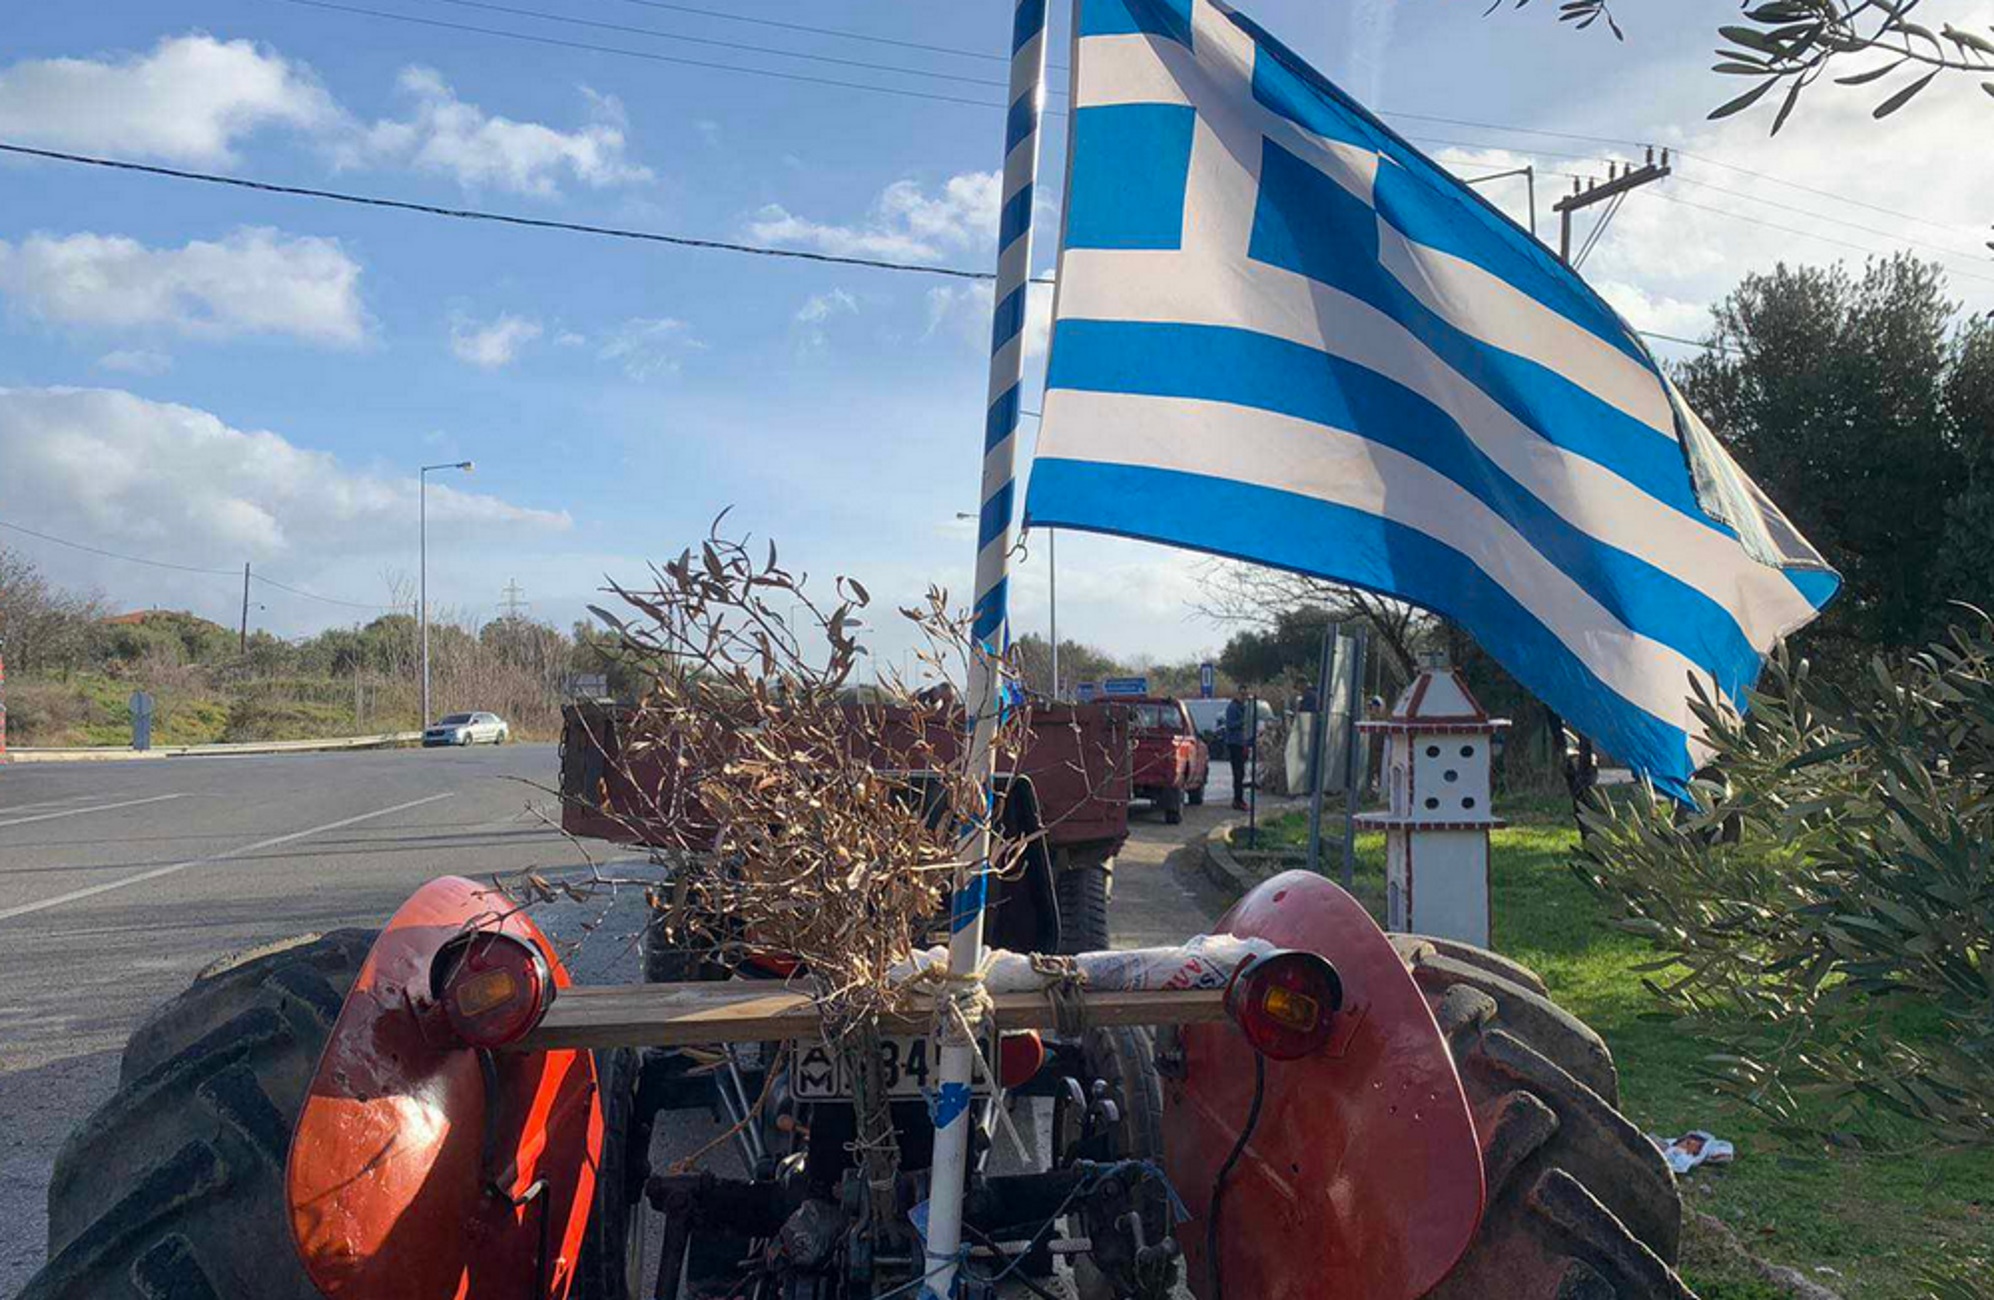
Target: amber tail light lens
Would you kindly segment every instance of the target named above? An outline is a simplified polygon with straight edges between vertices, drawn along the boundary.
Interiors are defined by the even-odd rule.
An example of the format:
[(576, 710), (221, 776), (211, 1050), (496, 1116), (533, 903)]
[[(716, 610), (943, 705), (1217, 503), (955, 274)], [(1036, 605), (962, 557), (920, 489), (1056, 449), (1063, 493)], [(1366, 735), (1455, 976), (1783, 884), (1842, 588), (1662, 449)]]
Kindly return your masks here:
[(453, 1032), (468, 1046), (491, 1049), (515, 1043), (539, 1024), (554, 997), (555, 987), (547, 960), (535, 945), (510, 935), (483, 931), (456, 938), (439, 951), (432, 966), (431, 987)]
[(1323, 1049), (1334, 1033), (1334, 1014), (1342, 1007), (1343, 993), (1341, 978), (1329, 960), (1312, 952), (1285, 950), (1247, 959), (1236, 968), (1226, 989), (1225, 1010), (1257, 1052), (1276, 1060), (1294, 1060)]

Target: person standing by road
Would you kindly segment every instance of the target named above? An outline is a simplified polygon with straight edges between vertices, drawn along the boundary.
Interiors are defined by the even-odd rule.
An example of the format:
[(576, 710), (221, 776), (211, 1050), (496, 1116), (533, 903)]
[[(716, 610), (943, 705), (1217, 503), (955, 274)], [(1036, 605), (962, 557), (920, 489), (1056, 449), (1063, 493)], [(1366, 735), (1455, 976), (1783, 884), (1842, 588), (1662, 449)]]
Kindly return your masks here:
[(1223, 727), (1226, 750), (1232, 773), (1233, 801), (1234, 810), (1246, 810), (1245, 787), (1246, 767), (1254, 737), (1254, 707), (1242, 685), (1237, 687), (1225, 711)]

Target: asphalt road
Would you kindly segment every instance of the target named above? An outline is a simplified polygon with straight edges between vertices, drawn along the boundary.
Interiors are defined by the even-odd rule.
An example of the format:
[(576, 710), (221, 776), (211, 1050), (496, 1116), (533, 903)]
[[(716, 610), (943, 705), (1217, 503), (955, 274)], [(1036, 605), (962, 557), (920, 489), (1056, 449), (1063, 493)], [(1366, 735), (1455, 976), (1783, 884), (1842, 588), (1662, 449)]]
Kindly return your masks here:
[[(437, 875), (580, 868), (584, 851), (549, 826), (556, 758), (550, 745), (0, 767), (0, 1295), (13, 1295), (41, 1264), (45, 1246), (45, 1198), (50, 1166), (66, 1133), (112, 1093), (124, 1038), (149, 1009), (185, 988), (195, 973), (218, 956), (291, 935), (381, 923), (418, 884)], [(1142, 812), (1118, 866), (1113, 913), (1118, 947), (1177, 941), (1207, 925), (1225, 901), (1203, 881), (1186, 846), (1218, 813), (1192, 808), (1179, 828)], [(631, 979), (621, 924), (599, 930), (576, 977), (585, 981)]]

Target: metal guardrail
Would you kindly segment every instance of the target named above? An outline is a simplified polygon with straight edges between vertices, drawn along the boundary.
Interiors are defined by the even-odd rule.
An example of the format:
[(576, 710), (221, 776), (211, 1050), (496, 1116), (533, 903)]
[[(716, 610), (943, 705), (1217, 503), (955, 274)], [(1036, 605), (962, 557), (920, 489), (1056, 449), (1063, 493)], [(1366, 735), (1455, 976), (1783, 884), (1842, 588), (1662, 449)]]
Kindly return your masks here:
[(198, 745), (159, 746), (143, 751), (114, 746), (60, 747), (15, 747), (7, 755), (16, 763), (38, 762), (116, 761), (171, 757), (226, 756), (399, 747), (420, 742), (423, 733), (419, 730), (364, 736), (292, 741), (222, 743)]

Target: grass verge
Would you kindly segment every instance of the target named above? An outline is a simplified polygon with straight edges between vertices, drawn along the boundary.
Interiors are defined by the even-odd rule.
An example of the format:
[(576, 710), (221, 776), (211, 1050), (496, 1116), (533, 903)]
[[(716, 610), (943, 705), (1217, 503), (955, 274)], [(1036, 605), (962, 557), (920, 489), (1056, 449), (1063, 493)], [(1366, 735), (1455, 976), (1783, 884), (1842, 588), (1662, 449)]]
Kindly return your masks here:
[[(1675, 1024), (1649, 1017), (1657, 1009), (1636, 968), (1654, 957), (1646, 943), (1607, 927), (1601, 906), (1567, 866), (1578, 836), (1561, 806), (1549, 803), (1505, 811), (1514, 823), (1493, 835), (1495, 947), (1541, 972), (1554, 998), (1593, 1026), (1610, 1045), (1620, 1070), (1623, 1111), (1645, 1131), (1671, 1134), (1702, 1127), (1737, 1143), (1736, 1164), (1698, 1169), (1683, 1179), (1684, 1205), (1724, 1222), (1755, 1255), (1794, 1268), (1849, 1300), (1910, 1300), (1930, 1294), (1918, 1277), (1927, 1266), (1981, 1260), (1994, 1270), (1994, 1151), (1963, 1151), (1929, 1147), (1891, 1152), (1863, 1150), (1857, 1142), (1798, 1139), (1776, 1133), (1759, 1115), (1725, 1104), (1704, 1079), (1703, 1063), (1712, 1046)], [(1686, 1224), (1684, 1276), (1705, 1300), (1765, 1300), (1780, 1294)], [(1377, 913), (1383, 893), (1383, 837), (1374, 833), (1358, 839), (1356, 893)], [(1258, 847), (1301, 846), (1306, 840), (1306, 814), (1285, 813), (1263, 821)], [(1341, 820), (1325, 830), (1333, 851)]]

